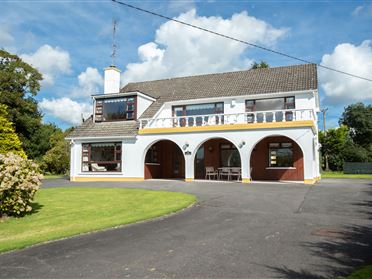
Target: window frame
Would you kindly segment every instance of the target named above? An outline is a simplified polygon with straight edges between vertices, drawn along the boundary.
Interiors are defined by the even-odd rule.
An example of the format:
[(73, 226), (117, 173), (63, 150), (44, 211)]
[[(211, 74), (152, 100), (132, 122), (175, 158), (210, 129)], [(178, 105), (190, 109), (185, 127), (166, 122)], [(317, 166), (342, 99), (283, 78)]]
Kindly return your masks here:
[[(295, 109), (295, 96), (288, 96), (284, 97), (278, 97), (258, 99), (246, 99), (245, 102), (245, 112), (260, 112), (256, 110), (256, 101), (263, 100), (281, 99), (284, 99), (284, 105), (283, 110), (284, 110), (288, 109), (287, 106), (288, 104), (293, 105), (293, 108), (289, 108), (290, 109)], [(287, 102), (287, 99), (291, 99), (289, 98), (293, 98), (293, 102)], [(248, 105), (248, 102), (253, 102), (253, 105)], [(253, 110), (248, 110), (248, 108), (252, 109)]]
[[(138, 96), (134, 95), (133, 96), (117, 97), (96, 99), (95, 102), (95, 109), (94, 113), (95, 118), (95, 122), (110, 122), (125, 121), (136, 120), (137, 118), (137, 97)], [(125, 113), (125, 117), (121, 119), (105, 120), (103, 119), (104, 111), (104, 102), (108, 100), (113, 100), (115, 99), (125, 99), (126, 103)], [(129, 103), (133, 105), (133, 110), (127, 110), (128, 106), (128, 102), (126, 101), (129, 99), (133, 99), (133, 103)], [(132, 113), (134, 117), (130, 118), (127, 118), (128, 113)], [(97, 114), (97, 110), (99, 111)]]
[[(201, 103), (193, 104), (177, 105), (173, 105), (172, 108), (172, 117), (178, 117), (187, 116), (186, 113), (186, 107), (192, 105), (206, 105), (213, 104), (214, 106), (214, 111), (216, 111), (212, 114), (224, 114), (224, 102), (213, 102), (209, 103)], [(178, 108), (182, 108), (182, 116), (177, 116), (175, 113), (175, 109), (177, 109)], [(218, 104), (222, 104), (222, 112), (218, 112), (217, 110), (217, 106)]]
[[(98, 171), (97, 172), (88, 170), (89, 171), (85, 171), (83, 168), (84, 164), (87, 164), (88, 166), (93, 163), (102, 164), (120, 164), (120, 166), (119, 170), (102, 171), (102, 173), (110, 173), (112, 172), (117, 173), (121, 173), (123, 168), (122, 163), (122, 154), (123, 156), (122, 149), (122, 142), (90, 142), (88, 143), (82, 143), (82, 150), (81, 155), (82, 153), (81, 162), (81, 172), (84, 173), (97, 173)], [(114, 144), (115, 147), (114, 152), (114, 161), (92, 161), (91, 158), (91, 145), (93, 144)], [(84, 151), (84, 146), (88, 144), (88, 151)], [(120, 160), (116, 160), (118, 152), (119, 154), (120, 152)], [(84, 162), (84, 156), (88, 155), (88, 160)], [(86, 153), (86, 155), (83, 154)], [(119, 149), (117, 148), (120, 147)]]
[[(291, 142), (270, 142), (267, 144), (268, 156), (267, 168), (274, 169), (291, 169), (295, 168), (294, 163), (295, 165), (294, 154), (294, 144)], [(277, 163), (275, 165), (272, 165), (271, 162), (271, 155), (272, 157), (271, 151), (274, 150), (278, 150), (283, 149), (286, 148), (286, 149), (290, 148), (292, 153), (292, 158), (291, 165), (289, 166), (278, 166)], [(271, 147), (272, 144), (278, 144), (278, 147)], [(290, 144), (290, 146), (285, 146), (283, 145), (288, 145), (286, 144)], [(276, 161), (277, 162), (277, 158)]]

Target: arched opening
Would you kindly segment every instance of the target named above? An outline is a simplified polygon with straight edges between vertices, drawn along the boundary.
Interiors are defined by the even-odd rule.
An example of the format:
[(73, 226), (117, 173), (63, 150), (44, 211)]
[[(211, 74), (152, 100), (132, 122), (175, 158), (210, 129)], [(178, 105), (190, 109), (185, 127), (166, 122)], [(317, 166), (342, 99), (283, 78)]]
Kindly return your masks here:
[(185, 178), (185, 161), (183, 153), (179, 146), (175, 143), (169, 140), (162, 140), (153, 144), (148, 150), (145, 157), (144, 168), (144, 175), (145, 179), (157, 179), (161, 178), (166, 179), (178, 179)]
[(252, 150), (250, 159), (251, 177), (254, 180), (282, 180), (295, 181), (304, 180), (304, 166), (303, 153), (300, 146), (293, 140), (284, 136), (270, 136), (259, 141)]
[(225, 139), (219, 138), (208, 140), (202, 144), (198, 149), (195, 156), (194, 163), (194, 177), (197, 179), (232, 180), (241, 180), (241, 160), (239, 151), (235, 145), (229, 141)]

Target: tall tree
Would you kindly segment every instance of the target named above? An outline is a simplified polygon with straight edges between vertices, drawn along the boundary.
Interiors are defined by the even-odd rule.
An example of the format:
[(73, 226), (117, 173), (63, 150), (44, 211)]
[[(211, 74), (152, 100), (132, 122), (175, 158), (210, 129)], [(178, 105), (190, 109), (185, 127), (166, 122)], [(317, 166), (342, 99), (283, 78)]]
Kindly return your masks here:
[(265, 68), (269, 68), (269, 64), (266, 62), (262, 60), (260, 63), (254, 62), (251, 67), (251, 69), (256, 69)]
[(23, 150), (21, 145), (21, 141), (19, 140), (18, 136), (15, 132), (13, 125), (7, 118), (8, 113), (7, 112), (7, 108), (4, 104), (0, 104), (0, 154), (7, 154), (5, 153), (11, 152), (25, 158), (26, 156), (25, 152)]
[(350, 130), (350, 135), (354, 143), (368, 149), (372, 146), (372, 105), (365, 105), (362, 103), (356, 103), (346, 107), (339, 122), (341, 124), (348, 126)]
[(23, 144), (23, 146), (27, 154), (31, 154), (31, 138), (41, 126), (42, 115), (38, 109), (37, 102), (34, 97), (36, 96), (40, 88), (40, 81), (42, 80), (42, 76), (39, 72), (16, 55), (11, 54), (4, 50), (0, 50), (0, 104), (5, 104), (8, 108), (8, 119), (14, 123), (15, 131), (19, 136)]

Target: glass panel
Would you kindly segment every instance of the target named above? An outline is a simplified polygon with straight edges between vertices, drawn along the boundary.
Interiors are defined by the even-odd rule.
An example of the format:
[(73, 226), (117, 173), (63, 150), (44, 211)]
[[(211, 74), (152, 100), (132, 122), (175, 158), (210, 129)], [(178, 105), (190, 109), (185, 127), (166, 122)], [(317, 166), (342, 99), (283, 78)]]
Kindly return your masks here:
[(215, 112), (215, 104), (198, 104), (196, 105), (187, 105), (186, 108), (186, 115), (188, 116), (197, 115), (214, 114)]
[(269, 166), (272, 167), (293, 167), (293, 151), (291, 147), (280, 147), (282, 148), (270, 149), (269, 152), (269, 157), (270, 155), (269, 162)]
[(236, 148), (232, 148), (234, 149), (221, 149), (221, 163), (222, 167), (241, 167), (241, 164), (239, 152)]
[(91, 156), (90, 161), (96, 161), (94, 162), (105, 161), (115, 161), (114, 150), (115, 152), (115, 144), (113, 143), (107, 143), (103, 144), (99, 143), (100, 144), (91, 144)]
[(265, 111), (276, 110), (280, 110), (284, 108), (284, 98), (278, 98), (276, 99), (268, 99), (256, 100), (255, 106), (255, 110), (258, 111)]
[(103, 108), (103, 121), (117, 120), (121, 120), (125, 119), (126, 115), (125, 112), (126, 104), (126, 100), (124, 99), (109, 99), (104, 101)]

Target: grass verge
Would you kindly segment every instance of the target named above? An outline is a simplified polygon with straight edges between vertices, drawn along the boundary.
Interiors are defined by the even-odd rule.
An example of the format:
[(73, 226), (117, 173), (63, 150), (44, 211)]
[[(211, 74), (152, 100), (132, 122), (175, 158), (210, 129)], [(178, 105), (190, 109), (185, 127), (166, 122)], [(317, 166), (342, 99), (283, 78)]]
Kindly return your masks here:
[(350, 275), (345, 278), (346, 279), (368, 279), (372, 278), (372, 265), (370, 265), (356, 270)]
[(135, 189), (113, 188), (52, 188), (39, 190), (36, 195), (32, 213), (20, 218), (12, 218), (0, 219), (0, 252), (26, 247), (38, 243), (102, 229), (135, 222), (157, 217), (183, 209), (196, 201), (196, 197), (192, 195), (181, 193)]
[(322, 172), (321, 174), (321, 178), (333, 178), (350, 179), (372, 179), (372, 174), (345, 174), (342, 172), (333, 172), (329, 171), (331, 172)]
[(49, 175), (44, 175), (44, 178), (42, 179), (55, 179), (68, 177), (65, 175), (57, 175), (47, 174)]

